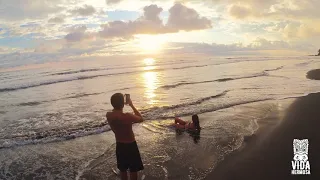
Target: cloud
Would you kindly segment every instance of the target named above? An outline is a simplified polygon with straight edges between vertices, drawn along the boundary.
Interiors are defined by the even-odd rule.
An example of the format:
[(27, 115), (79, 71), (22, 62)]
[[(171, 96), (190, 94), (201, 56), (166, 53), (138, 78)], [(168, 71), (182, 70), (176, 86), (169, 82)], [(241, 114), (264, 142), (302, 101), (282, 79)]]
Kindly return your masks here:
[(123, 0), (106, 0), (106, 2), (108, 5), (112, 4), (116, 4), (122, 1)]
[(279, 32), (282, 33), (283, 37), (284, 37), (289, 40), (306, 39), (311, 38), (312, 40), (318, 41), (320, 38), (320, 23), (315, 22), (299, 23), (293, 22), (289, 22), (285, 27), (280, 29)]
[(0, 46), (0, 54), (6, 54), (14, 52), (18, 50), (17, 48), (5, 47)]
[(284, 20), (297, 20), (299, 17), (299, 20), (303, 20), (311, 18), (318, 19), (320, 15), (320, 11), (317, 10), (320, 5), (320, 1), (316, 0), (306, 0), (302, 1), (298, 0), (263, 0), (265, 1), (259, 0), (229, 0), (230, 4), (228, 12), (230, 16), (238, 19), (245, 19), (249, 18), (256, 19)]
[[(312, 18), (319, 19), (320, 17), (320, 11), (317, 10), (320, 5), (320, 1), (318, 0), (261, 0), (183, 0), (179, 2), (182, 2), (189, 5), (195, 5), (195, 7), (202, 7), (207, 10), (214, 9), (218, 12), (227, 13), (222, 15), (228, 15), (239, 20), (242, 19), (268, 19), (272, 20), (277, 19), (284, 20), (301, 18), (304, 19)], [(107, 4), (115, 4), (121, 2), (121, 0), (107, 0)], [(160, 2), (164, 4), (166, 3), (173, 1), (171, 0), (164, 0)], [(131, 2), (128, 0), (122, 0), (124, 2)], [(142, 2), (150, 2), (146, 0)], [(152, 3), (156, 1), (151, 0)], [(121, 3), (122, 5), (126, 3)]]
[(103, 30), (99, 32), (99, 35), (104, 38), (114, 38), (118, 37), (128, 39), (126, 38), (131, 38), (134, 33), (135, 30), (132, 24), (135, 24), (131, 22), (115, 21), (114, 21), (102, 26), (103, 28)]
[(170, 47), (164, 52), (168, 53), (185, 54), (185, 53), (190, 54), (195, 53), (213, 55), (249, 55), (270, 54), (277, 54), (279, 53), (283, 55), (302, 54), (306, 54), (315, 50), (316, 48), (313, 46), (302, 46), (298, 44), (291, 44), (287, 42), (283, 41), (275, 41), (269, 40), (262, 38), (258, 38), (246, 45), (239, 43), (228, 44), (204, 43), (170, 43)]
[[(242, 42), (247, 44), (251, 39), (258, 37), (264, 37), (264, 39), (257, 39), (247, 46), (237, 44), (231, 45), (216, 45), (215, 49), (222, 51), (226, 49), (237, 51), (246, 49), (252, 51), (277, 47), (285, 49), (297, 48), (294, 44), (300, 44), (300, 48), (306, 47), (311, 49), (313, 45), (320, 45), (320, 12), (318, 8), (320, 4), (320, 0), (199, 0), (182, 0), (172, 5), (173, 0), (145, 0), (135, 1), (123, 0), (129, 3), (118, 3), (122, 0), (90, 1), (86, 0), (77, 1), (72, 0), (0, 0), (0, 19), (2, 27), (0, 29), (0, 46), (33, 47), (45, 40), (61, 40), (58, 44), (46, 46), (38, 47), (37, 52), (60, 52), (79, 51), (84, 51), (95, 44), (100, 44), (103, 48), (105, 42), (115, 41), (128, 43), (134, 38), (139, 39), (140, 35), (149, 34), (153, 35), (160, 34), (169, 34), (162, 37), (186, 37), (179, 40), (185, 42), (197, 41), (214, 42)], [(199, 32), (199, 39), (195, 34), (190, 37), (188, 32), (213, 28), (213, 21), (215, 26), (211, 31)], [(133, 15), (125, 12), (133, 12), (137, 14), (142, 11), (140, 17), (126, 18)], [(101, 11), (105, 12), (112, 11), (118, 11), (110, 16), (100, 14)], [(210, 50), (211, 46), (201, 45), (203, 49)], [(132, 21), (120, 21), (120, 19), (129, 19)], [(150, 2), (157, 3), (157, 5), (150, 5)], [(169, 42), (175, 38), (168, 38)], [(270, 39), (279, 41), (265, 40)], [(191, 46), (188, 50), (192, 51)], [(12, 39), (9, 43), (6, 42)]]
[(95, 12), (96, 14), (96, 10), (93, 6), (89, 5), (84, 5), (83, 7), (79, 7), (71, 10), (69, 11), (72, 15), (83, 16), (90, 16), (94, 14)]
[(109, 22), (109, 23), (102, 26), (103, 30), (99, 32), (99, 35), (104, 38), (116, 38), (129, 39), (133, 37), (133, 35), (138, 34), (155, 34), (159, 33), (164, 32), (164, 27), (162, 23), (162, 21), (159, 16), (162, 11), (162, 8), (161, 8), (156, 5), (150, 5), (143, 8), (144, 14), (136, 20), (134, 21), (129, 21), (125, 22), (121, 21), (115, 21)]
[(58, 16), (56, 17), (51, 18), (47, 21), (50, 23), (56, 23), (61, 24), (59, 23), (64, 23), (64, 21), (65, 21), (63, 16)]
[(144, 7), (144, 11), (143, 15), (136, 20), (134, 21), (122, 22), (124, 21), (114, 21), (107, 23), (109, 24), (102, 25), (103, 30), (99, 32), (99, 35), (104, 38), (114, 38), (129, 39), (133, 37), (133, 35), (138, 34), (155, 34), (166, 33), (166, 31), (162, 21), (159, 16), (162, 11), (162, 8), (161, 8), (156, 5), (152, 5)]
[(113, 21), (106, 24), (102, 26), (103, 29), (99, 33), (100, 36), (104, 38), (122, 38), (126, 39), (131, 38), (135, 35), (140, 34), (158, 34), (173, 33), (181, 31), (191, 31), (196, 30), (207, 29), (211, 28), (211, 21), (205, 17), (201, 17), (194, 9), (189, 8), (184, 5), (180, 3), (176, 3), (169, 11), (169, 18), (168, 22), (164, 26), (162, 18), (160, 20), (160, 13), (164, 10), (156, 5), (152, 5), (144, 7), (143, 11), (143, 15), (134, 21), (122, 22), (124, 21)]
[(169, 13), (170, 13), (167, 25), (170, 28), (172, 28), (178, 31), (181, 30), (189, 31), (196, 30), (207, 29), (212, 27), (211, 22), (210, 20), (204, 17), (200, 17), (200, 16), (197, 11), (191, 8), (189, 8), (180, 3), (176, 3), (174, 6), (169, 9)]
[(89, 33), (86, 33), (87, 27), (85, 26), (79, 26), (77, 27), (78, 26), (74, 27), (70, 33), (65, 36), (65, 39), (69, 42), (74, 42), (81, 41), (87, 39), (89, 39), (93, 36)]
[[(90, 58), (97, 58), (94, 56), (104, 56), (102, 57), (117, 55), (121, 54), (132, 55), (136, 53), (122, 47), (121, 43), (115, 43), (111, 41), (106, 41), (102, 39), (93, 39), (89, 41), (83, 41), (75, 43), (70, 43), (63, 39), (58, 40), (50, 40), (42, 43), (32, 52), (15, 49), (9, 50), (0, 46), (0, 67), (4, 68), (31, 64), (53, 62), (63, 60), (67, 60), (71, 58), (75, 60), (87, 57), (90, 61)], [(240, 43), (227, 44), (207, 43), (194, 43), (172, 42), (167, 44), (167, 48), (163, 50), (164, 55), (174, 54), (175, 55), (184, 54), (221, 55), (233, 56), (240, 55), (262, 55), (280, 53), (283, 55), (303, 54), (305, 55), (317, 50), (316, 47), (308, 45), (294, 44), (283, 41), (273, 41), (262, 38), (258, 38), (247, 45)], [(80, 32), (86, 31), (84, 27), (75, 27)], [(5, 52), (1, 52), (1, 48), (5, 50)]]
[(53, 0), (55, 1), (47, 0), (2, 0), (0, 3), (1, 10), (0, 13), (0, 19), (11, 21), (21, 20), (26, 19), (35, 19), (44, 18), (48, 16), (50, 14), (59, 12), (63, 10), (64, 8), (65, 7), (61, 6), (62, 0)]
[(158, 5), (152, 5), (148, 6), (145, 6), (143, 10), (144, 10), (144, 15), (140, 18), (147, 21), (151, 21), (157, 23), (162, 23), (162, 21), (159, 16), (160, 14), (163, 10), (162, 8), (157, 6)]
[(231, 5), (229, 9), (229, 13), (231, 16), (236, 18), (237, 19), (243, 19), (248, 17), (252, 15), (252, 9), (248, 7), (237, 5), (233, 5), (235, 4)]
[(259, 50), (272, 50), (287, 49), (294, 48), (288, 42), (282, 41), (272, 41), (262, 38), (257, 38), (257, 39), (250, 43), (247, 47), (252, 49)]

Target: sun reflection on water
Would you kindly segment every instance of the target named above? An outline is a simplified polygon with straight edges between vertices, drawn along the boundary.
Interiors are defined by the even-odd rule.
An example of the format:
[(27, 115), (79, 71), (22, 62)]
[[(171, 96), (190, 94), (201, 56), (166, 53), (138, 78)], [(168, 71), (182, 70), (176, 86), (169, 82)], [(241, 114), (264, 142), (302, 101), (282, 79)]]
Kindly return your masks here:
[(155, 90), (157, 89), (158, 85), (159, 78), (158, 76), (158, 72), (154, 72), (155, 66), (153, 66), (155, 62), (156, 61), (152, 58), (148, 58), (144, 59), (144, 61), (145, 66), (146, 65), (144, 68), (145, 71), (142, 75), (144, 82), (144, 95), (148, 100), (147, 104), (152, 105), (156, 103), (156, 96)]

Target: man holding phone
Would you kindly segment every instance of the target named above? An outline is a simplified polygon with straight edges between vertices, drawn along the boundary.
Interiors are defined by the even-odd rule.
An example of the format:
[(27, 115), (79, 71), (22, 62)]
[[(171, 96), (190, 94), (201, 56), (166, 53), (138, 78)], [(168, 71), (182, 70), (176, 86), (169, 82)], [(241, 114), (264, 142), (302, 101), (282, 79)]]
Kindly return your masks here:
[[(137, 144), (135, 138), (132, 128), (132, 123), (139, 123), (144, 121), (140, 113), (134, 106), (130, 98), (130, 94), (125, 94), (126, 100), (124, 103), (124, 95), (120, 93), (116, 93), (111, 96), (111, 103), (114, 109), (110, 112), (107, 112), (106, 117), (109, 124), (111, 128), (115, 135), (116, 143), (116, 150), (117, 166), (121, 173), (121, 180), (128, 180), (127, 170), (130, 169), (130, 180), (136, 180), (138, 176), (137, 177), (137, 172), (144, 169)], [(124, 104), (129, 105), (134, 112), (134, 114), (130, 113), (123, 113)]]

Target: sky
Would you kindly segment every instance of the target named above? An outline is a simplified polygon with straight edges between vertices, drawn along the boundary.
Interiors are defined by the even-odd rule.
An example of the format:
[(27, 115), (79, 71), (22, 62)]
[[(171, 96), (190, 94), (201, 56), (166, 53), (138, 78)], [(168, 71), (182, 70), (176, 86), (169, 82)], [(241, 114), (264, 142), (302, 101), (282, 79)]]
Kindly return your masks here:
[(316, 8), (320, 7), (320, 0), (183, 0), (179, 1), (165, 0), (69, 0), (0, 0), (0, 68), (16, 64), (12, 62), (23, 60), (24, 64), (59, 60), (86, 56), (86, 57), (140, 54), (179, 53), (200, 53), (220, 56), (225, 55), (302, 55), (315, 54), (320, 47), (320, 11)]

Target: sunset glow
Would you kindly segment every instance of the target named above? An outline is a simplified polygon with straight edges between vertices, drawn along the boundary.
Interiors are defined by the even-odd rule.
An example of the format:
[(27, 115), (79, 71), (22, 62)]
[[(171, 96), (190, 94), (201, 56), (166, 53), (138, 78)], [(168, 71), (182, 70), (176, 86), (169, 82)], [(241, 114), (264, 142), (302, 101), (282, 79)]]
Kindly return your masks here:
[(145, 65), (148, 66), (150, 66), (154, 64), (155, 60), (152, 58), (147, 58), (143, 60)]
[(160, 51), (163, 47), (165, 43), (165, 40), (160, 38), (156, 36), (141, 36), (139, 40), (139, 48), (143, 51), (141, 52), (148, 53), (156, 53)]
[(306, 55), (316, 53), (320, 46), (320, 24), (318, 20), (320, 1), (311, 0), (299, 1), (295, 0), (271, 1), (260, 1), (256, 0), (244, 1), (239, 0), (225, 1), (209, 1), (187, 0), (179, 2), (171, 0), (157, 1), (146, 1), (110, 0), (102, 1), (98, 0), (70, 1), (26, 1), (22, 6), (18, 6), (20, 0), (6, 0), (2, 2), (5, 8), (0, 13), (0, 19), (2, 23), (0, 30), (0, 68), (65, 60), (69, 58), (80, 59), (84, 57), (141, 54), (172, 54), (176, 55), (188, 53), (193, 53), (218, 56), (223, 55)]

